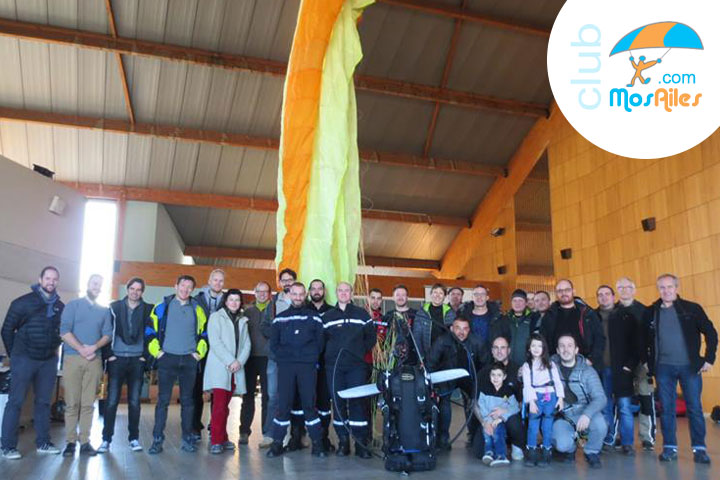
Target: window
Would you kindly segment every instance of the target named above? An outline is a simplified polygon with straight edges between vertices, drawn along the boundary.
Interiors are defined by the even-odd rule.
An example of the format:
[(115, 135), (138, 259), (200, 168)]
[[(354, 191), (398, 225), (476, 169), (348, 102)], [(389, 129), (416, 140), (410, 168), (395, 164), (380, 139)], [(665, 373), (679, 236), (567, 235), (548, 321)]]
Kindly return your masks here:
[(113, 270), (117, 209), (117, 203), (112, 201), (90, 200), (86, 203), (83, 230), (83, 241), (79, 282), (79, 295), (83, 297), (86, 293), (88, 279), (93, 274), (100, 274), (104, 279), (101, 294), (97, 300), (99, 304), (107, 305), (111, 298), (111, 289)]

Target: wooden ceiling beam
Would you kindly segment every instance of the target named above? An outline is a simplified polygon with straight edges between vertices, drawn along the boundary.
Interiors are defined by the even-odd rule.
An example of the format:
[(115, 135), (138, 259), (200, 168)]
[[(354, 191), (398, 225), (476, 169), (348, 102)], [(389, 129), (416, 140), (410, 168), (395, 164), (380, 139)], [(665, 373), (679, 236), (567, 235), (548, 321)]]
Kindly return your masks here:
[(476, 250), (476, 246), (482, 239), (486, 238), (501, 211), (514, 196), (525, 181), (548, 146), (553, 134), (558, 130), (564, 118), (557, 106), (553, 105), (550, 117), (546, 119), (539, 119), (531, 129), (511, 159), (508, 165), (509, 176), (497, 179), (486, 194), (473, 215), (471, 228), (460, 231), (448, 249), (443, 257), (440, 275), (446, 278), (456, 278), (464, 273), (465, 268)]
[[(118, 52), (115, 52), (116, 63), (117, 63), (122, 85), (126, 108), (128, 114), (128, 118), (131, 124), (135, 124), (135, 117), (130, 95), (125, 68), (123, 63), (122, 54)], [(112, 35), (115, 39), (118, 37), (116, 24), (113, 10), (111, 0), (105, 0), (106, 9), (108, 17), (108, 21)]]
[[(0, 119), (22, 121), (47, 125), (99, 130), (123, 134), (142, 135), (183, 141), (275, 151), (279, 149), (279, 140), (274, 138), (222, 132), (170, 125), (159, 125), (143, 123), (131, 123), (125, 120), (111, 119), (5, 107), (0, 107)], [(495, 177), (505, 176), (506, 170), (500, 166), (468, 161), (416, 156), (410, 154), (387, 152), (372, 150), (360, 150), (360, 159), (367, 163), (397, 167), (416, 168), (465, 175)], [(547, 178), (536, 176), (536, 181), (547, 182)]]
[(378, 0), (378, 3), (382, 3), (435, 15), (471, 22), (506, 30), (533, 35), (549, 39), (550, 33), (550, 29), (508, 19), (501, 18), (469, 11), (460, 7), (434, 1), (422, 0)]
[[(275, 260), (275, 249), (269, 249), (237, 248), (224, 247), (202, 246), (187, 246), (184, 251), (184, 255), (193, 257), (212, 258), (241, 259), (258, 260)], [(365, 265), (375, 267), (387, 267), (409, 269), (432, 270), (438, 270), (440, 266), (439, 260), (414, 259), (406, 258), (399, 258), (365, 255)]]
[[(278, 206), (277, 200), (207, 193), (201, 193), (175, 190), (107, 185), (92, 183), (69, 182), (63, 181), (62, 183), (78, 191), (88, 198), (112, 200), (140, 201), (182, 206), (257, 211), (274, 213)], [(460, 217), (442, 216), (437, 216), (421, 213), (391, 211), (368, 209), (362, 209), (362, 215), (363, 219), (381, 220), (393, 222), (424, 224), (440, 226), (465, 227), (469, 225), (468, 219)]]
[[(219, 52), (177, 45), (120, 37), (99, 33), (0, 18), (0, 35), (62, 45), (94, 49), (123, 54), (145, 56), (212, 67), (252, 72), (275, 76), (285, 76), (287, 65), (283, 62)], [(491, 110), (511, 114), (535, 117), (545, 117), (548, 113), (548, 106), (544, 104), (507, 99), (390, 79), (363, 75), (355, 75), (356, 88), (374, 93), (454, 105), (466, 108)]]

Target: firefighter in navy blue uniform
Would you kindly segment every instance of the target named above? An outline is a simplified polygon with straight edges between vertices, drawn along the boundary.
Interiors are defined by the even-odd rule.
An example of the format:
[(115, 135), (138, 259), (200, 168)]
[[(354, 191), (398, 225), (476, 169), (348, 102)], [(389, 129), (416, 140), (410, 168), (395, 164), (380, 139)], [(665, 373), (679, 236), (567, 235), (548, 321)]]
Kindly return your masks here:
[(352, 303), (352, 286), (346, 282), (340, 282), (336, 289), (338, 304), (323, 316), (325, 335), (325, 361), (328, 385), (333, 393), (334, 415), (333, 424), (339, 440), (337, 455), (346, 457), (350, 452), (349, 436), (347, 426), (351, 428), (355, 441), (355, 452), (358, 457), (366, 459), (372, 456), (367, 447), (369, 440), (369, 420), (366, 400), (361, 399), (347, 400), (340, 398), (336, 392), (365, 384), (369, 378), (369, 368), (364, 359), (365, 354), (374, 347), (377, 338), (374, 324), (368, 312)]
[(300, 398), (307, 429), (312, 440), (312, 452), (313, 456), (326, 457), (326, 451), (322, 442), (321, 423), (315, 407), (316, 395), (317, 367), (324, 343), (323, 324), (319, 317), (305, 306), (306, 289), (302, 283), (296, 282), (291, 286), (289, 294), (292, 304), (289, 308), (276, 316), (272, 322), (269, 346), (278, 365), (278, 408), (273, 419), (272, 444), (267, 454), (268, 457), (275, 457), (283, 454), (282, 443), (290, 423), (290, 413), (297, 393)]

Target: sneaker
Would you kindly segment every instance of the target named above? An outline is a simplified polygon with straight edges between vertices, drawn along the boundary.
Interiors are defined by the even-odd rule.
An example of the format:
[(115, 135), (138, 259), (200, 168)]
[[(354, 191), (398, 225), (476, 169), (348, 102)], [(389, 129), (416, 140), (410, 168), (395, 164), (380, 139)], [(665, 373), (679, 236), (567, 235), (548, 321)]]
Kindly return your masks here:
[(491, 462), (489, 466), (492, 467), (500, 467), (505, 466), (510, 464), (510, 462), (505, 455), (500, 455)]
[(527, 467), (536, 467), (538, 460), (538, 449), (536, 448), (529, 447), (526, 455), (524, 461), (524, 465)]
[(182, 440), (180, 449), (185, 452), (192, 453), (197, 451), (197, 447), (195, 443), (192, 439), (191, 436), (190, 438), (184, 439)]
[(693, 454), (694, 462), (700, 464), (710, 464), (711, 460), (706, 451), (707, 450), (701, 449), (693, 449)]
[(576, 453), (574, 452), (567, 452), (563, 453), (559, 453), (558, 459), (560, 463), (569, 464), (571, 464), (575, 462), (576, 458)]
[[(242, 445), (247, 445), (249, 442), (249, 434), (245, 433), (240, 433), (238, 443)], [(263, 443), (262, 441), (261, 444)]]
[(201, 433), (193, 433), (188, 437), (188, 441), (192, 443), (197, 443), (201, 441), (202, 437)]
[(664, 448), (662, 452), (658, 457), (659, 461), (664, 462), (670, 462), (677, 461), (678, 457), (677, 452), (677, 450), (672, 448)]
[(223, 453), (224, 449), (222, 444), (212, 444), (209, 449), (210, 453), (215, 455)]
[(494, 456), (492, 452), (488, 451), (487, 453), (486, 451), (482, 458), (482, 463), (486, 465), (490, 465), (493, 460), (494, 460)]
[(224, 450), (225, 451), (234, 451), (236, 448), (235, 444), (233, 442), (229, 441), (222, 443), (222, 446)]
[(281, 442), (275, 442), (273, 441), (271, 445), (270, 444), (269, 449), (266, 455), (267, 457), (271, 458), (280, 456), (284, 453), (284, 449)]
[(645, 451), (653, 451), (654, 449), (654, 443), (647, 440), (643, 440), (642, 442), (642, 446)]
[(622, 455), (631, 457), (635, 455), (635, 451), (632, 445), (623, 445), (622, 448)]
[(602, 450), (602, 452), (609, 452), (613, 451), (613, 444), (611, 443), (603, 443)]
[(589, 467), (593, 469), (597, 469), (601, 468), (601, 464), (600, 457), (598, 454), (585, 454), (585, 457)]
[(511, 457), (513, 461), (522, 461), (524, 458), (524, 452), (522, 448), (515, 445), (511, 445)]
[(81, 444), (80, 450), (80, 454), (83, 455), (91, 456), (95, 456), (99, 453), (95, 450), (89, 442), (88, 442)]
[(159, 439), (154, 439), (152, 444), (148, 451), (149, 454), (154, 455), (163, 452), (163, 440)]
[(16, 460), (22, 458), (22, 456), (18, 450), (14, 448), (3, 448), (2, 450), (2, 454), (3, 458), (10, 460)]
[(100, 446), (97, 450), (97, 453), (101, 454), (105, 453), (109, 450), (110, 446), (110, 442), (106, 441), (103, 441)]
[(143, 450), (143, 448), (139, 441), (136, 439), (129, 441), (129, 446), (132, 451), (139, 452)]
[(37, 448), (36, 450), (38, 454), (51, 454), (56, 455), (61, 453), (60, 449), (56, 447), (53, 443), (49, 442), (46, 443), (38, 447)]
[(263, 436), (263, 438), (259, 443), (259, 448), (268, 448), (272, 445), (273, 441), (272, 437), (267, 436)]
[(62, 453), (63, 457), (72, 457), (75, 455), (76, 445), (74, 442), (69, 442), (66, 446)]

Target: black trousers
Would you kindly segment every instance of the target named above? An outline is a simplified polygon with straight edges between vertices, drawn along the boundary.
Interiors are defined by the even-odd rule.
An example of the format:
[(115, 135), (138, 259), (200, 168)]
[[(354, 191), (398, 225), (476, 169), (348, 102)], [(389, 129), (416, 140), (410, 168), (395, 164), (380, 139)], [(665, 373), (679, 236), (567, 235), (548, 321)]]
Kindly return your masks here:
[(192, 430), (197, 433), (201, 432), (203, 430), (204, 426), (202, 422), (202, 416), (204, 407), (203, 388), (204, 374), (207, 355), (198, 364), (197, 373), (192, 395), (193, 395), (194, 410), (192, 422)]
[(317, 369), (315, 364), (299, 363), (278, 363), (278, 409), (273, 421), (274, 426), (272, 434), (274, 441), (281, 442), (285, 436), (287, 428), (290, 424), (290, 416), (291, 410), (297, 396), (299, 396), (302, 409), (304, 413), (305, 425), (313, 442), (321, 439), (321, 429), (320, 420), (315, 406), (316, 398)]
[(267, 366), (268, 358), (265, 356), (250, 356), (244, 368), (247, 392), (243, 397), (241, 409), (240, 432), (249, 435), (251, 434), (251, 426), (255, 413), (255, 395), (259, 380), (261, 391), (261, 423), (263, 430), (263, 435), (268, 434), (264, 430), (266, 422), (267, 414), (268, 395), (267, 386)]
[(108, 392), (104, 418), (103, 434), (103, 440), (111, 442), (113, 437), (117, 410), (123, 384), (127, 383), (128, 411), (128, 441), (137, 440), (139, 436), (139, 424), (141, 408), (140, 401), (140, 395), (144, 377), (145, 362), (140, 361), (140, 357), (118, 357), (113, 361), (108, 361), (107, 365), (108, 381)]
[[(329, 434), (329, 428), (331, 420), (331, 393), (328, 386), (327, 373), (324, 364), (321, 363), (318, 371), (316, 391), (316, 405), (319, 416), (321, 420), (322, 434), (323, 438), (327, 438)], [(291, 425), (294, 431), (304, 436), (304, 413), (298, 396), (297, 395), (291, 413)]]
[(182, 435), (184, 439), (189, 440), (192, 433), (192, 426), (194, 410), (193, 388), (195, 384), (198, 370), (198, 361), (191, 355), (176, 355), (165, 353), (158, 361), (158, 400), (155, 411), (155, 423), (153, 433), (155, 439), (164, 440), (164, 430), (167, 420), (167, 414), (174, 384), (178, 380), (180, 390), (181, 418)]
[(369, 436), (368, 400), (364, 398), (347, 400), (339, 397), (336, 392), (368, 383), (369, 370), (366, 365), (356, 365), (344, 366), (338, 365), (336, 369), (329, 365), (326, 371), (327, 382), (333, 390), (333, 399), (335, 407), (333, 423), (335, 431), (339, 438), (348, 438), (347, 426), (351, 428), (354, 437), (364, 443)]

